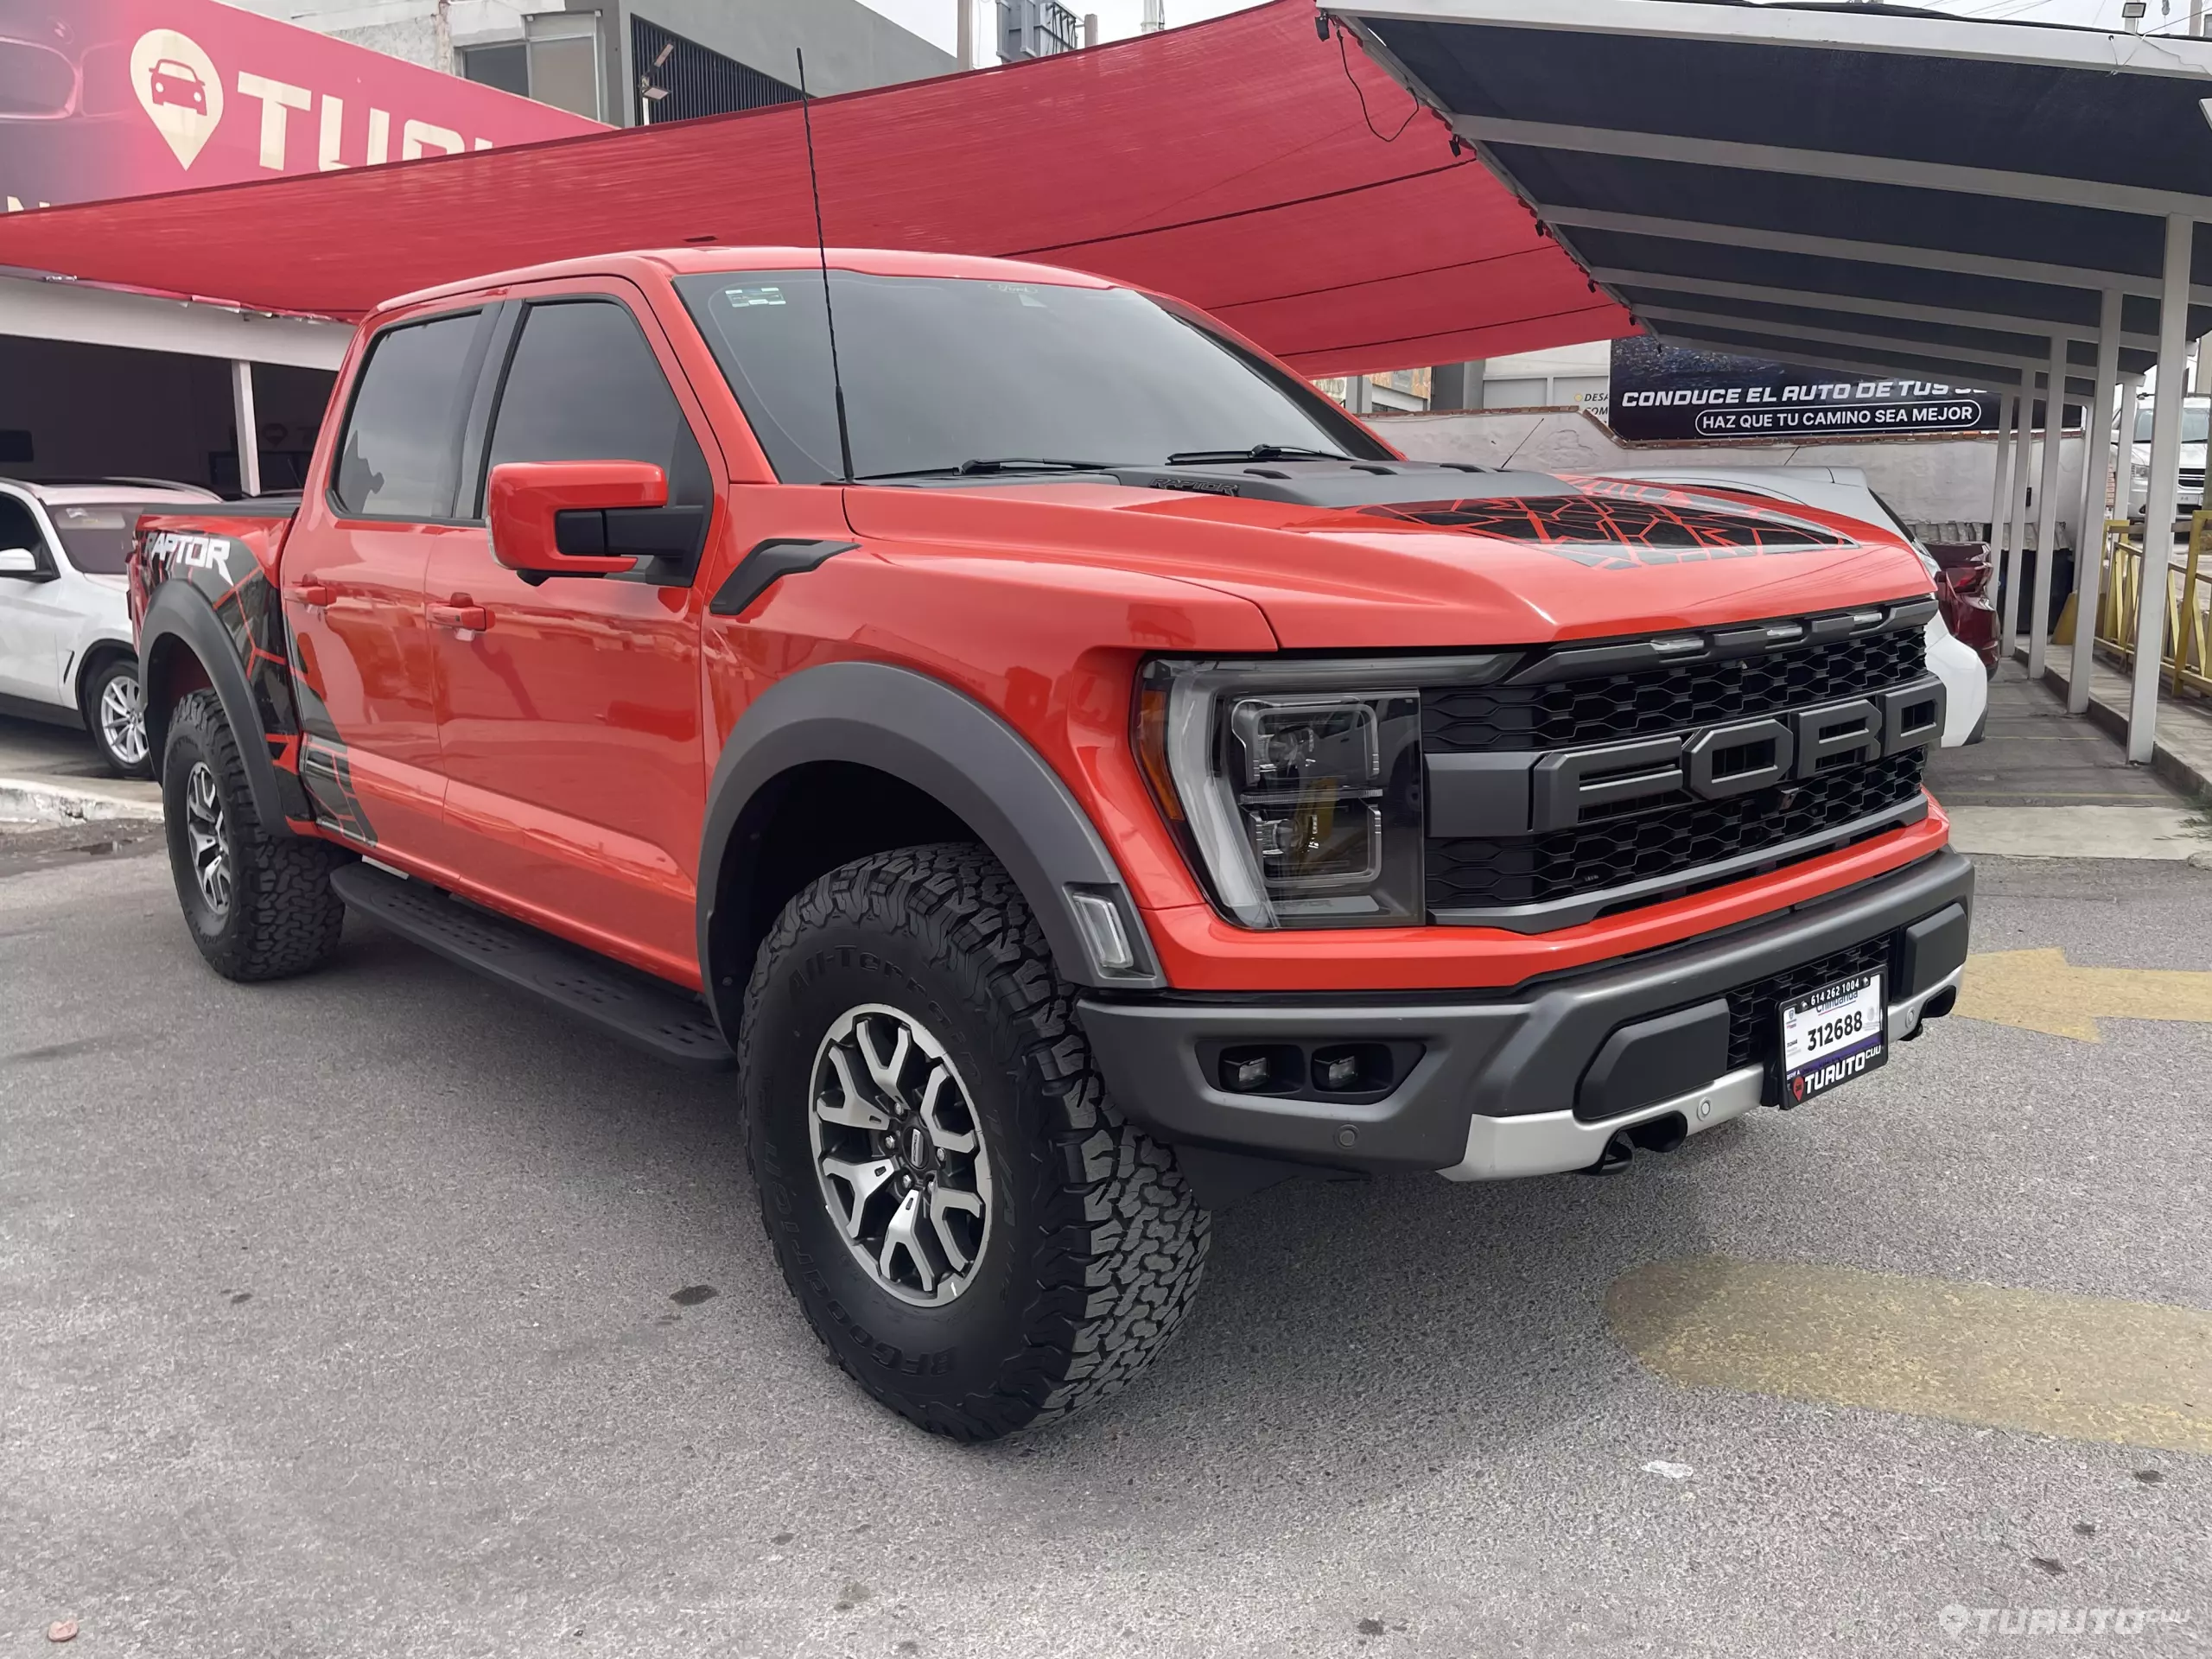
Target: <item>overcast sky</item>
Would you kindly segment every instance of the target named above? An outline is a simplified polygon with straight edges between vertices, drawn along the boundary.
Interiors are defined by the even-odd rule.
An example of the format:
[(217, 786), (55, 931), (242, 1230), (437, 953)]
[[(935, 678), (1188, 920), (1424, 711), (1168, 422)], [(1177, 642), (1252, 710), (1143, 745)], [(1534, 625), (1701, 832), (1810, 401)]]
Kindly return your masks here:
[[(2087, 26), (2120, 28), (2120, 0), (1919, 0), (1929, 9), (1995, 21), (2012, 18)], [(865, 4), (949, 51), (955, 49), (957, 0), (862, 0)], [(1062, 0), (1079, 16), (1090, 11), (1100, 16), (1103, 39), (1116, 41), (1138, 33), (1143, 0)], [(1192, 22), (1239, 9), (1249, 0), (1166, 0), (1166, 19), (1170, 27)], [(2145, 29), (2179, 32), (2186, 29), (2189, 0), (2149, 0)], [(996, 14), (992, 0), (977, 0), (979, 25)]]

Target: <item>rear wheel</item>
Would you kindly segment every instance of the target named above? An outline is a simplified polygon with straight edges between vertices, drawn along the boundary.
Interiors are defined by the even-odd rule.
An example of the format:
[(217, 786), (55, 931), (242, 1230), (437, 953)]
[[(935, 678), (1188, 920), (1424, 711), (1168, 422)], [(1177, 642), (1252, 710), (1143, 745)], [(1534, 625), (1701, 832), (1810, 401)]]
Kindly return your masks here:
[(84, 683), (82, 712), (85, 723), (103, 765), (117, 777), (143, 777), (151, 775), (149, 747), (137, 661), (129, 658), (113, 657), (98, 664)]
[(830, 1354), (875, 1397), (922, 1427), (963, 1440), (984, 1440), (1058, 1418), (1126, 1384), (1173, 1335), (1198, 1289), (1209, 1226), (1168, 1150), (1122, 1120), (1109, 1101), (1037, 925), (1005, 870), (980, 848), (949, 845), (908, 849), (862, 859), (827, 874), (791, 902), (760, 952), (747, 993), (740, 1062), (749, 1145), (769, 1234), (789, 1284)]
[(330, 869), (346, 855), (325, 842), (264, 831), (257, 817), (238, 745), (214, 692), (201, 689), (181, 699), (171, 715), (162, 768), (163, 811), (173, 876), (193, 940), (208, 963), (226, 977), (244, 981), (275, 979), (308, 971), (328, 959), (338, 945), (346, 912), (327, 882)]

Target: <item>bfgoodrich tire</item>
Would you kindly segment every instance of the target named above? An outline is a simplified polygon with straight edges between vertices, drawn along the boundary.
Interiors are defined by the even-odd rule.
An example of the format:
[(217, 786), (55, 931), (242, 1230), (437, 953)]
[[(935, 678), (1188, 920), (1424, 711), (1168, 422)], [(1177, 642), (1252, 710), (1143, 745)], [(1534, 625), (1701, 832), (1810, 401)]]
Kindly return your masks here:
[(236, 739), (212, 690), (188, 693), (172, 711), (163, 758), (162, 786), (165, 827), (173, 875), (189, 931), (204, 959), (221, 976), (238, 981), (261, 981), (297, 975), (321, 966), (337, 949), (346, 911), (328, 884), (329, 871), (346, 855), (324, 842), (265, 832), (257, 819)]
[(874, 1396), (924, 1428), (963, 1440), (988, 1440), (1057, 1419), (1122, 1388), (1170, 1340), (1201, 1280), (1210, 1224), (1166, 1149), (1124, 1122), (1110, 1103), (1038, 926), (1003, 868), (975, 846), (939, 844), (870, 856), (825, 874), (790, 903), (760, 953), (747, 995), (740, 1078), (766, 1225), (788, 1283), (831, 1356)]

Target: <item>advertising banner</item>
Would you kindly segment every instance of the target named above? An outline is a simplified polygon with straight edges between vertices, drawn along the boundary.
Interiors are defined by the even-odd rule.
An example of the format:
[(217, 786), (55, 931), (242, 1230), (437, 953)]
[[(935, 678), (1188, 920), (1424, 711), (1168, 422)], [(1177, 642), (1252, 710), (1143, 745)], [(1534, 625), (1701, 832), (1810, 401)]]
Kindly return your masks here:
[(1861, 377), (1662, 344), (1647, 335), (1612, 341), (1608, 423), (1618, 437), (1628, 441), (1744, 440), (1770, 443), (1827, 438), (1970, 432), (1995, 429), (2001, 420), (2001, 393), (1908, 376)]
[(0, 207), (11, 210), (347, 168), (601, 130), (588, 118), (211, 0), (0, 0)]

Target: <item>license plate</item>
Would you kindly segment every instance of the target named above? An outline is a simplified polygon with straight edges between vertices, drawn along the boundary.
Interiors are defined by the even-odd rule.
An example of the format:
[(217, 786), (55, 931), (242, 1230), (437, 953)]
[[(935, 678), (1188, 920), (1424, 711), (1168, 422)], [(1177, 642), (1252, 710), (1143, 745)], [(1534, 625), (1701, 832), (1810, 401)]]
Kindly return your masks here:
[(1783, 1004), (1780, 1010), (1782, 1048), (1782, 1106), (1787, 1109), (1881, 1066), (1886, 1058), (1885, 975), (1876, 972), (1837, 982), (1807, 996)]

